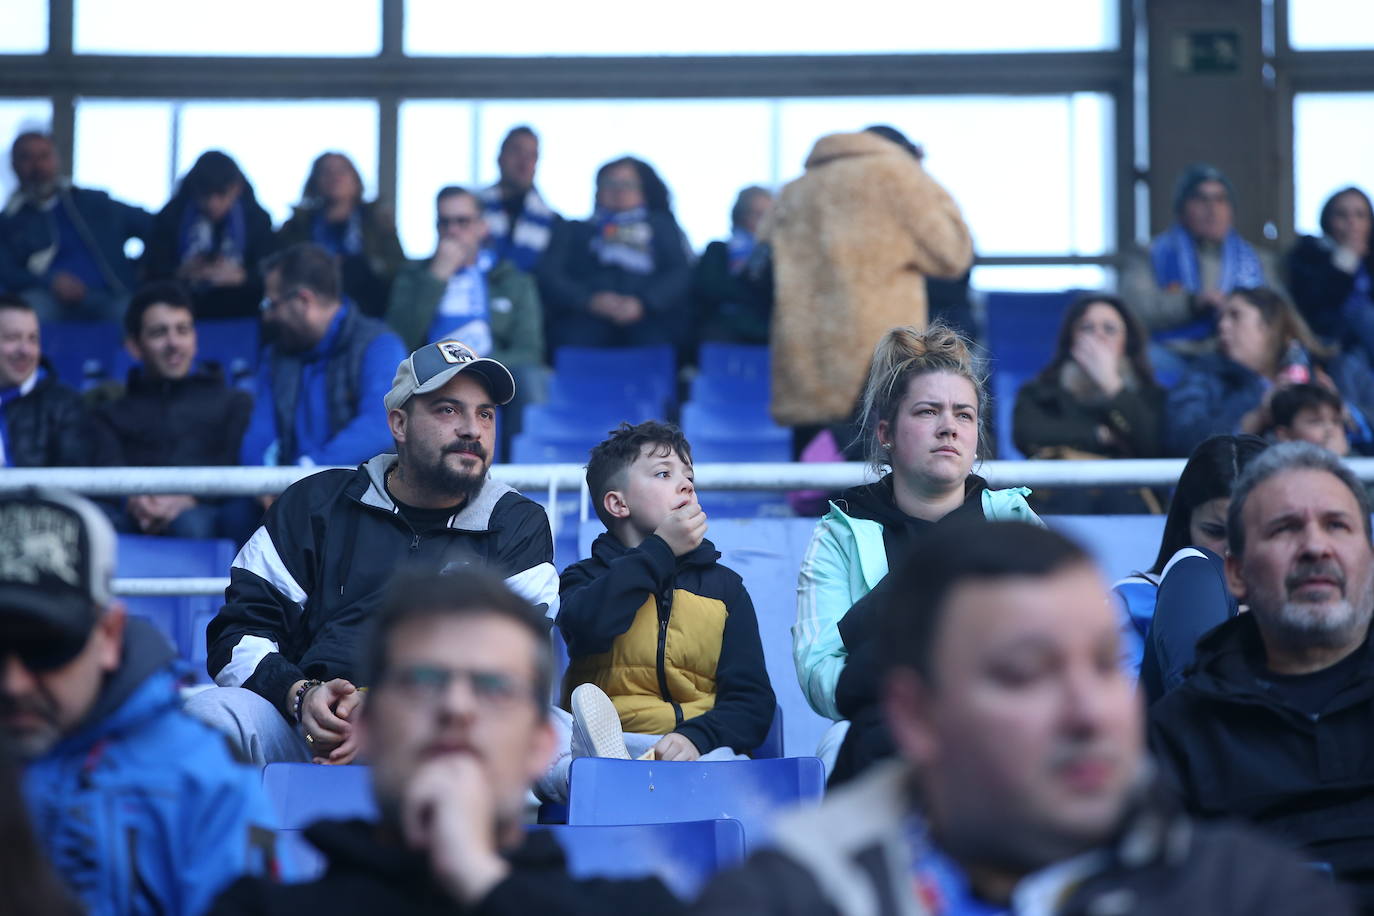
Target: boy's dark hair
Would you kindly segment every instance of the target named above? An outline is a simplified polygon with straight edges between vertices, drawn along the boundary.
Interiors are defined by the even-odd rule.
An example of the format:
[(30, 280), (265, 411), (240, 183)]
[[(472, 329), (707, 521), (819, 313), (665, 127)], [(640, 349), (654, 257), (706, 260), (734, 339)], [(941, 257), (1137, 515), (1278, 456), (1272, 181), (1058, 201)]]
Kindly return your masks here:
[(1047, 577), (1070, 566), (1093, 562), (1082, 546), (1053, 531), (1023, 522), (989, 522), (981, 519), (929, 526), (913, 545), (907, 560), (889, 574), (893, 581), (886, 590), (887, 598), (878, 609), (883, 669), (903, 668), (915, 670), (927, 684), (934, 684), (935, 659), (933, 652), (951, 591), (966, 581), (984, 582), (1016, 576)]
[(264, 277), (280, 271), (280, 289), (284, 291), (303, 288), (311, 290), (320, 299), (331, 302), (340, 301), (342, 284), (337, 260), (323, 247), (307, 242), (301, 242), (293, 245), (264, 259), (261, 265), (261, 272)]
[(487, 571), (466, 569), (450, 574), (442, 574), (427, 570), (407, 569), (398, 573), (389, 584), (381, 608), (373, 620), (371, 637), (365, 641), (362, 663), (363, 683), (372, 686), (380, 685), (388, 672), (390, 641), (395, 631), (407, 623), (421, 619), (493, 616), (508, 619), (527, 630), (534, 644), (534, 696), (541, 718), (547, 717), (554, 673), (554, 664), (548, 619), (537, 608), (511, 590), (501, 578)]
[(144, 315), (149, 308), (159, 304), (187, 310), (195, 317), (192, 297), (182, 284), (172, 281), (158, 281), (146, 285), (137, 290), (132, 297), (124, 315), (124, 329), (127, 337), (137, 339), (141, 332)]
[(656, 421), (646, 421), (633, 426), (626, 422), (610, 432), (608, 438), (593, 448), (588, 461), (586, 479), (591, 499), (599, 519), (609, 528), (614, 520), (607, 515), (604, 505), (605, 494), (624, 486), (624, 472), (643, 454), (644, 446), (654, 446), (654, 453), (665, 456), (675, 453), (686, 465), (691, 465), (691, 447), (680, 428), (673, 424)]
[(436, 208), (446, 199), (450, 197), (467, 197), (473, 199), (476, 203), (480, 212), (482, 205), (481, 201), (475, 193), (465, 187), (456, 185), (449, 185), (440, 189), (436, 196), (435, 202)]
[(1298, 414), (1305, 409), (1329, 406), (1339, 415), (1343, 408), (1342, 401), (1336, 393), (1323, 386), (1312, 384), (1297, 384), (1283, 387), (1276, 391), (1269, 405), (1274, 427), (1290, 427)]
[(16, 294), (8, 293), (0, 293), (0, 310), (6, 309), (27, 311), (32, 313), (36, 313), (34, 306), (29, 302)]

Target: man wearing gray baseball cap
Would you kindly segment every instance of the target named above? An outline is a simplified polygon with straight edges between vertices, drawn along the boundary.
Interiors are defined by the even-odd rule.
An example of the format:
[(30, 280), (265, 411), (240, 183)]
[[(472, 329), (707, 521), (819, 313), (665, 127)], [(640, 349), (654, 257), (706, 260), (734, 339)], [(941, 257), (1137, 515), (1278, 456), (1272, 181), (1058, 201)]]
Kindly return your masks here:
[(495, 436), (496, 410), (513, 399), (516, 384), (507, 368), (495, 359), (481, 358), (459, 340), (442, 340), (416, 349), (400, 363), (384, 402), (396, 452), (376, 456), (354, 470), (332, 469), (307, 477), (285, 490), (232, 564), (225, 604), (208, 628), (208, 670), (219, 686), (190, 700), (186, 709), (225, 733), (246, 756), (260, 764), (283, 760), (349, 764), (359, 750), (356, 722), (364, 695), (357, 666), (360, 646), (388, 581), (402, 566), (443, 573), (477, 566), (499, 573), (514, 591), (553, 615), (557, 609), (558, 582), (549, 525), (542, 507), (488, 476)]
[(130, 617), (111, 593), (116, 537), (107, 517), (88, 500), (60, 491), (36, 490), (0, 498), (0, 728), (24, 762), (24, 792), (35, 829), (57, 872), (93, 914), (200, 913), (226, 883), (244, 873), (263, 870), (271, 858), (271, 819), (256, 772), (235, 762), (220, 737), (182, 712), (171, 645), (144, 620)]

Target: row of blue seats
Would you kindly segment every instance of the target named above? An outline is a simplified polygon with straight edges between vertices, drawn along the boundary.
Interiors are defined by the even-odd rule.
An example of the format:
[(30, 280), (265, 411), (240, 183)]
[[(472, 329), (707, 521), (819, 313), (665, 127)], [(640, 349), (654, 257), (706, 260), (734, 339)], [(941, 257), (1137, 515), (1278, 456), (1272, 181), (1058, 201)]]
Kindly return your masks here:
[[(42, 325), (41, 336), (43, 353), (53, 365), (59, 379), (76, 390), (85, 390), (107, 381), (123, 381), (134, 362), (123, 343), (123, 330), (118, 324), (98, 322), (49, 322)], [(198, 321), (198, 361), (218, 363), (230, 381), (251, 391), (258, 365), (260, 325), (256, 319), (222, 319)]]
[[(814, 756), (755, 760), (663, 763), (597, 758), (575, 759), (570, 770), (568, 825), (534, 828), (551, 830), (568, 853), (570, 869), (575, 876), (630, 877), (655, 873), (683, 898), (690, 898), (714, 871), (742, 860), (747, 849), (760, 847), (767, 838), (773, 818), (785, 807), (820, 800), (824, 789), (824, 766)], [(302, 829), (319, 819), (377, 818), (368, 768), (364, 766), (331, 767), (308, 764), (269, 764), (263, 772), (263, 787), (276, 812), (283, 878), (297, 882), (319, 876), (323, 860), (301, 835)]]

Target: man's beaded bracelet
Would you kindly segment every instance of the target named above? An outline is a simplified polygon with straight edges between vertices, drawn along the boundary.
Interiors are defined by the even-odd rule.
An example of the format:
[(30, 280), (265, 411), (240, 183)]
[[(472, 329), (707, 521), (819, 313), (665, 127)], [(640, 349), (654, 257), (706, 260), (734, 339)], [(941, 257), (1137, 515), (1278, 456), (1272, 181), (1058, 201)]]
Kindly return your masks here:
[(293, 702), (292, 711), (294, 720), (298, 723), (301, 721), (301, 715), (304, 698), (308, 691), (314, 687), (321, 686), (323, 682), (317, 679), (308, 679), (297, 690)]

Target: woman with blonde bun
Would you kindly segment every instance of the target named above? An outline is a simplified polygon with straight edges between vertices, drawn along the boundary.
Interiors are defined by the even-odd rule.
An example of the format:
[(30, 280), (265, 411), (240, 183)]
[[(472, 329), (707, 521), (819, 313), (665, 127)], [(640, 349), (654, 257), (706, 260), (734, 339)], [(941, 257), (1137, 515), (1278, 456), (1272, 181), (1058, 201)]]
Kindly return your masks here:
[[(938, 322), (923, 332), (909, 326), (890, 329), (875, 350), (862, 402), (863, 436), (872, 468), (882, 475), (877, 482), (845, 490), (818, 524), (800, 570), (793, 654), (802, 690), (815, 711), (837, 722), (852, 721), (832, 773), (832, 785), (853, 776), (867, 764), (893, 751), (878, 709), (876, 651), (873, 622), (889, 567), (903, 559), (915, 537), (930, 526), (961, 518), (1040, 523), (1026, 502), (1027, 488), (993, 490), (972, 471), (983, 435), (987, 391), (966, 339)], [(832, 727), (818, 752), (826, 760), (841, 731)]]

